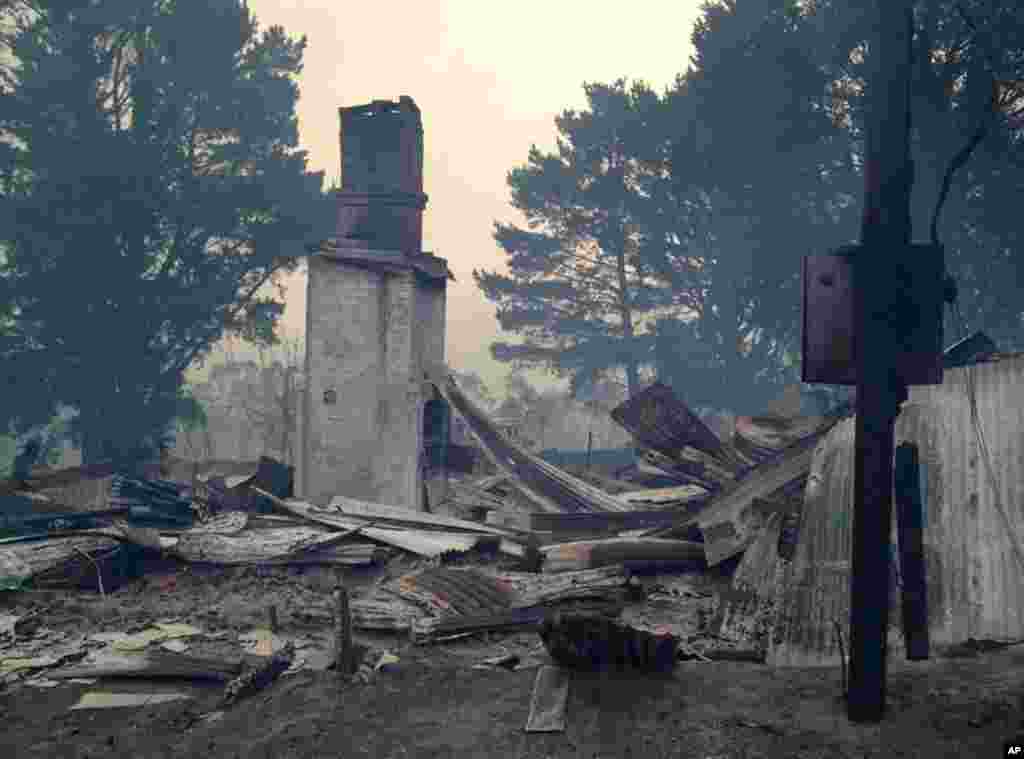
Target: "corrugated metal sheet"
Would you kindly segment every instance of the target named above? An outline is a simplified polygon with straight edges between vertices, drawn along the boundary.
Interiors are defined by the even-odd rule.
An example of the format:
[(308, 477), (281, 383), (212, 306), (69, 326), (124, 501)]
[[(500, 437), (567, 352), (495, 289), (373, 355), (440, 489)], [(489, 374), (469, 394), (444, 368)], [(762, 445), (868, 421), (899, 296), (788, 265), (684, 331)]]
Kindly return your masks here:
[(554, 512), (607, 511), (615, 512), (628, 510), (628, 506), (609, 494), (551, 465), (504, 438), (484, 412), (459, 389), (453, 378), (449, 376), (446, 381), (436, 384), (437, 389), (466, 424), (496, 468), (508, 474), (518, 489), (544, 509)]
[(611, 417), (645, 446), (671, 456), (689, 446), (714, 456), (725, 455), (722, 443), (715, 435), (673, 392), (667, 385), (656, 382), (611, 411)]
[[(1005, 356), (991, 362), (946, 371), (943, 386), (913, 387), (896, 423), (896, 444), (911, 442), (918, 444), (924, 509), (924, 533), (931, 641), (938, 648), (972, 639), (1015, 639), (1024, 637), (1024, 572), (1014, 551), (1014, 540), (1024, 543), (1024, 356)], [(849, 583), (854, 481), (854, 419), (841, 422), (817, 448), (805, 494), (804, 513), (791, 576), (780, 603), (770, 660), (777, 665), (835, 665), (838, 661), (835, 621), (848, 641)], [(890, 614), (892, 650), (902, 655), (895, 577), (899, 571), (894, 560), (894, 586), (890, 591), (893, 604)], [(979, 426), (989, 455), (982, 456), (972, 420), (967, 390), (972, 383), (976, 392)], [(895, 557), (895, 523), (891, 540)]]

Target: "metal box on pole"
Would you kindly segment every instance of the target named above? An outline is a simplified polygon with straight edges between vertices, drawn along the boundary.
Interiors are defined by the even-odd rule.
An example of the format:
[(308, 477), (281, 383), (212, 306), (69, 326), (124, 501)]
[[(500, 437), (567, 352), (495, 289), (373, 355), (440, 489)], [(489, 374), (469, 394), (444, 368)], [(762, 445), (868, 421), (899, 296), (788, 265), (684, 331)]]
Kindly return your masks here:
[[(848, 245), (831, 254), (806, 256), (803, 261), (802, 382), (849, 385), (857, 385), (857, 352), (860, 348), (854, 314), (854, 293), (857, 286), (862, 285), (871, 293), (871, 282), (856, 283), (857, 256), (863, 249), (862, 245)], [(880, 297), (891, 297), (892, 301), (882, 312), (889, 318), (892, 338), (901, 342), (896, 348), (897, 371), (905, 385), (941, 385), (943, 373), (942, 346), (943, 334), (942, 321), (944, 297), (944, 256), (942, 247), (928, 244), (913, 244), (904, 250), (894, 251), (890, 258), (891, 288), (879, 287)]]

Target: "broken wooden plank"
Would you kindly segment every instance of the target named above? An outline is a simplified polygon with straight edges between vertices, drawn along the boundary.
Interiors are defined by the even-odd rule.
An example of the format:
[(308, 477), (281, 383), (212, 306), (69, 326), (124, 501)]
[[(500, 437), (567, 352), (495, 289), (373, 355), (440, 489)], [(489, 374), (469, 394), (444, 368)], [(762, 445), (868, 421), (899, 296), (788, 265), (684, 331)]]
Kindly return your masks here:
[(365, 537), (426, 557), (436, 557), (449, 552), (465, 553), (475, 548), (492, 544), (497, 550), (505, 539), (491, 534), (476, 534), (404, 529), (391, 529), (379, 527), (366, 527), (357, 519), (345, 516), (343, 512), (333, 506), (319, 506), (295, 499), (279, 499), (261, 491), (261, 495), (269, 497), (276, 506), (303, 519), (338, 529), (351, 530), (359, 528)]
[(44, 574), (58, 572), (67, 565), (79, 562), (83, 554), (94, 558), (119, 547), (119, 541), (112, 537), (86, 534), (63, 537), (48, 537), (0, 545), (0, 581), (12, 587)]
[(63, 668), (47, 673), (47, 678), (55, 680), (98, 677), (151, 678), (173, 678), (207, 680), (227, 682), (237, 675), (243, 669), (241, 660), (230, 661), (192, 656), (159, 650), (140, 655), (103, 655), (93, 661)]
[(566, 725), (565, 718), (570, 678), (569, 671), (557, 666), (545, 665), (538, 670), (532, 694), (529, 713), (525, 728), (525, 732), (564, 732)]
[(682, 518), (675, 527), (651, 530), (647, 535), (663, 537), (682, 534), (693, 525), (697, 525), (703, 533), (706, 558), (709, 566), (714, 566), (742, 552), (756, 538), (764, 524), (766, 517), (759, 503), (761, 499), (786, 500), (778, 495), (804, 480), (809, 474), (815, 446), (830, 427), (822, 427), (815, 433), (759, 465), (730, 487), (715, 496), (706, 507), (689, 517)]
[(351, 675), (355, 668), (352, 645), (352, 619), (348, 589), (344, 587), (338, 587), (333, 594), (333, 603), (335, 642), (334, 650), (336, 674), (340, 677), (345, 677)]
[(620, 601), (630, 583), (622, 564), (612, 564), (597, 568), (552, 574), (516, 573), (503, 573), (500, 578), (509, 583), (518, 595), (513, 605), (520, 607), (557, 604), (564, 601), (588, 598), (601, 598)]
[(82, 694), (78, 702), (71, 707), (69, 711), (150, 706), (163, 703), (194, 698), (193, 694), (181, 692), (147, 692), (143, 693), (105, 692), (95, 691)]
[(210, 534), (184, 535), (168, 551), (184, 561), (231, 566), (251, 564), (272, 565), (304, 565), (319, 564), (362, 565), (374, 563), (386, 557), (387, 551), (372, 543), (337, 544), (338, 540), (350, 539), (350, 534), (344, 534), (340, 539), (337, 533), (304, 527), (291, 527), (246, 532), (232, 536)]
[(714, 566), (742, 552), (756, 537), (764, 523), (764, 516), (754, 505), (755, 499), (769, 497), (794, 482), (807, 477), (813, 456), (813, 446), (795, 450), (777, 460), (764, 463), (736, 485), (732, 490), (717, 497), (707, 508), (696, 515), (696, 520), (705, 537), (705, 549), (708, 566)]
[(649, 529), (669, 526), (678, 522), (681, 514), (678, 510), (638, 510), (629, 512), (611, 513), (581, 512), (566, 514), (534, 513), (529, 515), (529, 525), (534, 532), (549, 532), (564, 539), (566, 535), (607, 536), (613, 533), (625, 530)]
[(555, 572), (585, 569), (626, 562), (691, 562), (702, 567), (704, 562), (704, 546), (699, 543), (683, 540), (639, 537), (611, 538), (571, 542), (542, 547), (541, 551), (545, 557), (544, 572)]
[(394, 522), (426, 528), (441, 528), (445, 527), (459, 531), (490, 533), (507, 537), (514, 537), (514, 532), (483, 524), (448, 516), (415, 511), (394, 506), (370, 503), (341, 496), (336, 496), (331, 499), (330, 506), (337, 508), (338, 512), (345, 516), (369, 519), (381, 522)]
[(350, 566), (366, 566), (384, 564), (393, 554), (393, 549), (373, 543), (350, 543), (352, 544), (332, 545), (261, 562), (264, 566), (300, 566), (323, 565)]
[(305, 549), (313, 549), (320, 545), (329, 543), (336, 536), (332, 531), (313, 527), (289, 527), (283, 528), (246, 531), (233, 535), (227, 535), (187, 531), (179, 536), (178, 542), (170, 549), (171, 553), (186, 561), (192, 562), (231, 565), (261, 562), (282, 558)]

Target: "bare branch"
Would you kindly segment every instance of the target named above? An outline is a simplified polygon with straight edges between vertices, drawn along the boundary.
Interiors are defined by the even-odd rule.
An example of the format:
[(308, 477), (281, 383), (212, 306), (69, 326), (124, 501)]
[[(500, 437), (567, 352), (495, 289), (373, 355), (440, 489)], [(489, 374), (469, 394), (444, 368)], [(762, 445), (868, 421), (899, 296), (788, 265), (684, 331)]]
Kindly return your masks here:
[(939, 245), (938, 228), (940, 216), (950, 190), (954, 174), (966, 164), (973, 152), (986, 135), (988, 130), (988, 120), (986, 119), (978, 128), (967, 143), (952, 159), (944, 175), (939, 195), (933, 213), (930, 226), (930, 238), (933, 245)]

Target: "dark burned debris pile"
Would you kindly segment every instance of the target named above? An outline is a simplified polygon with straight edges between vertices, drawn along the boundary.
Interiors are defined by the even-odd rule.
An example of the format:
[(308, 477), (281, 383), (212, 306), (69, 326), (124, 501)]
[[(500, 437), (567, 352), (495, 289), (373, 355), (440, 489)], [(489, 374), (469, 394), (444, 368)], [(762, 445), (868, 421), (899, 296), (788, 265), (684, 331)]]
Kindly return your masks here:
[[(164, 479), (127, 477), (103, 467), (41, 472), (4, 486), (0, 578), (9, 612), (0, 615), (0, 675), (13, 682), (46, 683), (69, 676), (180, 674), (231, 683), (224, 705), (286, 673), (330, 666), (338, 629), (362, 638), (363, 663), (343, 668), (365, 683), (400, 659), (370, 638), (393, 635), (400, 646), (533, 635), (557, 667), (664, 674), (682, 660), (704, 664), (723, 660), (770, 664), (783, 634), (802, 624), (810, 631), (835, 628), (836, 640), (821, 640), (822, 664), (843, 642), (846, 621), (797, 620), (781, 607), (794, 580), (794, 561), (805, 525), (805, 502), (815, 458), (849, 419), (849, 413), (814, 417), (777, 413), (729, 419), (712, 430), (667, 387), (656, 383), (611, 412), (614, 419), (635, 437), (637, 465), (617, 472), (569, 474), (508, 441), (449, 377), (438, 389), (464, 421), (494, 473), (450, 482), (445, 499), (425, 513), (338, 496), (316, 504), (292, 496), (290, 469), (266, 457), (248, 466), (171, 466), (190, 475)], [(47, 608), (30, 599), (41, 588), (73, 588), (108, 595), (139, 582), (171, 592), (186, 572), (194, 585), (245, 576), (277, 585), (312, 571), (329, 572), (323, 588), (286, 593), (269, 614), (269, 627), (213, 630), (204, 612), (57, 640), (44, 624)], [(541, 668), (534, 699), (562, 703), (562, 679)], [(545, 664), (525, 651), (503, 653), (476, 666), (515, 668)], [(332, 606), (330, 589), (340, 582), (352, 592), (343, 621)], [(239, 648), (236, 658), (204, 655), (203, 640)], [(231, 582), (218, 588), (221, 606), (230, 602)], [(89, 491), (96, 497), (76, 504), (75, 495)]]

